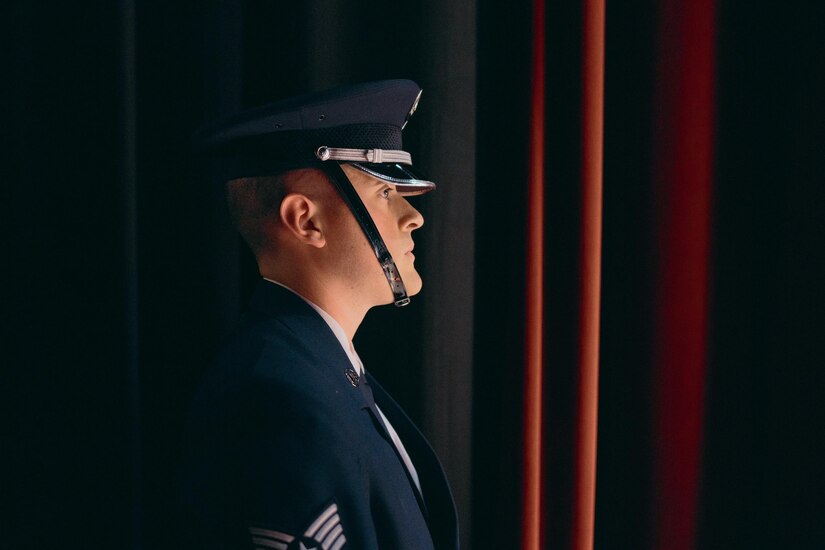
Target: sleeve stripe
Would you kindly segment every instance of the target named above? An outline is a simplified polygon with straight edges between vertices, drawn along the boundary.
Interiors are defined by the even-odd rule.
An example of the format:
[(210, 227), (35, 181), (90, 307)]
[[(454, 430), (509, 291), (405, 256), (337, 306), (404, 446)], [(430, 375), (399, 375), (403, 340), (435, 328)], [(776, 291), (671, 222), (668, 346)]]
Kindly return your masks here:
[(250, 527), (249, 530), (252, 535), (256, 535), (273, 539), (283, 542), (288, 544), (294, 540), (294, 536), (282, 532), (253, 527)]
[(286, 550), (288, 546), (286, 543), (276, 541), (268, 539), (257, 537), (252, 537), (253, 543), (261, 547), (273, 548), (277, 550)]
[(317, 531), (314, 537), (317, 540), (323, 540), (326, 536), (335, 526), (340, 524), (340, 519), (337, 513), (336, 515), (331, 516), (327, 522)]
[(346, 542), (346, 538), (342, 534), (337, 540), (337, 542), (328, 550), (340, 550)]
[(333, 542), (337, 539), (339, 535), (342, 535), (343, 529), (341, 525), (339, 524), (332, 530), (322, 542), (323, 547), (328, 550)]
[(314, 537), (321, 525), (325, 522), (334, 514), (337, 516), (337, 512), (338, 510), (337, 505), (333, 503), (315, 520), (305, 532), (305, 536)]

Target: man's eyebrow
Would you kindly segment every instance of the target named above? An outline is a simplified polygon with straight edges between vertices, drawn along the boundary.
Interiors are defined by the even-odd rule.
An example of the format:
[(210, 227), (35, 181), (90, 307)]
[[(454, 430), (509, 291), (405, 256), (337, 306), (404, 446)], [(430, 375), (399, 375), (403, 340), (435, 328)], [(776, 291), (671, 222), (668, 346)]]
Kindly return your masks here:
[(371, 175), (366, 175), (366, 177), (369, 181), (373, 183), (373, 184), (380, 185), (389, 184), (386, 181)]
[(367, 183), (371, 184), (374, 186), (380, 186), (389, 185), (389, 182), (387, 182), (378, 178), (373, 177), (369, 176), (366, 176)]

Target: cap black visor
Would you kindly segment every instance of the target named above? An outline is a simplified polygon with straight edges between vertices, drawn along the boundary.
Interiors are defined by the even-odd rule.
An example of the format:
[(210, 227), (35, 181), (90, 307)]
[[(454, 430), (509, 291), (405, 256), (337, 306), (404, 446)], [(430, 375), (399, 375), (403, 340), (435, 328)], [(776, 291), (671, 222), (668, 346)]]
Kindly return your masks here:
[(351, 165), (368, 174), (394, 185), (398, 193), (404, 195), (415, 195), (425, 193), (434, 189), (436, 185), (414, 169), (412, 166), (395, 163), (350, 163)]

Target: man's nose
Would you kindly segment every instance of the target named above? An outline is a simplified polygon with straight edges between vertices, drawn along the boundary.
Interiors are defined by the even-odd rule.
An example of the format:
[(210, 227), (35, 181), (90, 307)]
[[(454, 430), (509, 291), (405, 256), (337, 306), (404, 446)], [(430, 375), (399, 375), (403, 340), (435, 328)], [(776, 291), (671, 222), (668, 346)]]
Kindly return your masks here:
[(424, 223), (424, 219), (421, 213), (416, 209), (404, 198), (404, 205), (405, 211), (402, 215), (400, 222), (400, 226), (405, 230), (412, 231), (421, 227)]

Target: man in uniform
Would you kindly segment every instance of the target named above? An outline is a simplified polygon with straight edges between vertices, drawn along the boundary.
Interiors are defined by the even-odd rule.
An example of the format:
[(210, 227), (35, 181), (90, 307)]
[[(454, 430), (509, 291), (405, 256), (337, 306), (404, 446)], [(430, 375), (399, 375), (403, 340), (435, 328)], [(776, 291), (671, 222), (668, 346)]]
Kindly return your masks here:
[(184, 502), (198, 548), (322, 549), (454, 549), (458, 547), (456, 512), (443, 470), (428, 443), (405, 414), (363, 367), (351, 340), (369, 308), (385, 304), (405, 305), (423, 286), (414, 265), (413, 232), (423, 224), (423, 217), (404, 198), (436, 187), (413, 169), (410, 155), (402, 149), (401, 134), (421, 95), (414, 81), (396, 80), (357, 85), (285, 100), (219, 121), (199, 131), (197, 143), (227, 183), (229, 209), (242, 235), (255, 254), (262, 277), (241, 324), (206, 375), (192, 407), (184, 466)]

